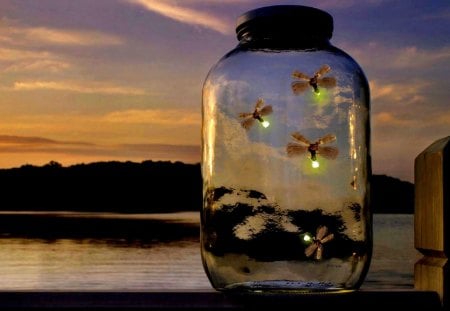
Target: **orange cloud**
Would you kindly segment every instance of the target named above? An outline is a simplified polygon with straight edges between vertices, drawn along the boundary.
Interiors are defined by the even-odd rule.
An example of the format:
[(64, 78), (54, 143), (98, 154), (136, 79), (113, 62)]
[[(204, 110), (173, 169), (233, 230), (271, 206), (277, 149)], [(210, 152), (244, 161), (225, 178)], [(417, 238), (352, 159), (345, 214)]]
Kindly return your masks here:
[(450, 47), (447, 47), (431, 51), (418, 49), (417, 47), (413, 46), (411, 47), (407, 47), (402, 49), (397, 52), (393, 59), (392, 65), (395, 67), (404, 69), (407, 68), (409, 69), (414, 68), (422, 68), (430, 66), (440, 62), (448, 62), (450, 59)]
[(94, 93), (103, 94), (131, 95), (144, 95), (146, 94), (145, 90), (136, 88), (122, 86), (112, 85), (107, 85), (106, 83), (90, 82), (82, 82), (52, 81), (33, 81), (29, 82), (15, 82), (13, 86), (13, 90), (18, 91), (43, 90), (65, 91), (94, 94)]
[(201, 117), (200, 113), (194, 113), (196, 112), (180, 109), (153, 109), (139, 110), (131, 109), (133, 110), (118, 111), (112, 112), (103, 117), (103, 120), (107, 122), (128, 123), (139, 123), (156, 124), (177, 125), (175, 126), (184, 125), (201, 125)]
[[(0, 133), (21, 136), (28, 136), (51, 137), (62, 140), (81, 140), (110, 145), (126, 143), (132, 144), (157, 143), (181, 145), (188, 144), (196, 145), (200, 143), (200, 113), (188, 112), (187, 110), (169, 109), (167, 113), (158, 109), (154, 112), (143, 110), (143, 116), (140, 115), (140, 110), (110, 112), (102, 115), (95, 113), (72, 113), (68, 112), (59, 114), (44, 113), (38, 114), (30, 114), (17, 116), (5, 115), (0, 115)], [(184, 114), (184, 118), (179, 117)]]
[(66, 141), (61, 141), (40, 137), (13, 136), (9, 135), (0, 135), (0, 167), (15, 167), (27, 164), (42, 165), (54, 160), (64, 165), (68, 165), (98, 161), (113, 161), (111, 160), (126, 161), (161, 160), (180, 161), (188, 163), (196, 163), (200, 162), (200, 146), (188, 145), (148, 144), (121, 144), (101, 145), (84, 142)]
[(425, 96), (421, 94), (425, 88), (430, 84), (425, 81), (409, 81), (402, 83), (384, 83), (377, 80), (371, 80), (370, 83), (371, 95), (371, 99), (374, 101), (382, 99), (391, 101), (396, 102), (406, 102), (410, 104), (416, 103), (425, 100)]
[(357, 59), (359, 63), (363, 64), (365, 68), (386, 68), (386, 64), (389, 64), (390, 69), (405, 70), (409, 70), (425, 69), (431, 66), (436, 66), (436, 64), (447, 64), (450, 59), (450, 47), (445, 47), (433, 49), (422, 49), (416, 46), (412, 46), (396, 48), (386, 46), (379, 42), (372, 41), (360, 46), (353, 46), (349, 43), (343, 45), (347, 45), (347, 50)]
[(382, 126), (386, 125), (395, 126), (412, 126), (415, 122), (411, 120), (406, 120), (395, 117), (392, 113), (384, 112), (383, 112), (376, 114), (374, 117), (374, 121), (376, 125)]
[(3, 25), (0, 29), (0, 36), (4, 42), (19, 44), (30, 43), (61, 45), (101, 46), (102, 45), (119, 45), (123, 43), (123, 41), (120, 37), (97, 31), (79, 30), (70, 29), (70, 30), (45, 27), (31, 27), (12, 25)]
[(51, 72), (59, 72), (70, 68), (71, 64), (54, 54), (46, 51), (31, 51), (23, 49), (0, 48), (0, 67), (3, 72), (18, 72), (22, 71)]
[(127, 0), (131, 3), (134, 3), (140, 5), (150, 11), (152, 11), (182, 23), (200, 26), (211, 29), (223, 34), (230, 34), (233, 30), (228, 23), (215, 16), (197, 10), (179, 6), (173, 3), (173, 2), (157, 0)]

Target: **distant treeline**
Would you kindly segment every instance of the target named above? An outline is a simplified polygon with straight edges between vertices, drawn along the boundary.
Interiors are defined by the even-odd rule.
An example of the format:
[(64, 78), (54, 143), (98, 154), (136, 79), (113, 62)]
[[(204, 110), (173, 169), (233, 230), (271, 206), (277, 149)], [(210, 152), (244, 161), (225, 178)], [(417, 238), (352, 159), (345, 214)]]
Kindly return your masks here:
[(414, 184), (399, 179), (384, 175), (373, 175), (371, 185), (371, 200), (374, 213), (414, 213)]
[(145, 161), (141, 163), (129, 162), (99, 162), (87, 164), (81, 164), (65, 167), (56, 162), (51, 162), (41, 167), (26, 165), (17, 168), (0, 170), (0, 183), (2, 195), (0, 210), (16, 210), (83, 211), (137, 213), (199, 210), (202, 205), (202, 183), (199, 165), (181, 163)]
[[(53, 161), (43, 166), (24, 165), (19, 168), (5, 169), (0, 169), (0, 186), (2, 198), (0, 206), (0, 210), (61, 211), (118, 212), (127, 213), (142, 213), (188, 211), (199, 211), (202, 206), (202, 182), (200, 164), (186, 164), (181, 162), (153, 161), (145, 161), (141, 163), (129, 162), (99, 162), (87, 164), (81, 164), (65, 167)], [(414, 206), (414, 184), (383, 175), (374, 175), (372, 181), (372, 203), (374, 213), (412, 213)]]

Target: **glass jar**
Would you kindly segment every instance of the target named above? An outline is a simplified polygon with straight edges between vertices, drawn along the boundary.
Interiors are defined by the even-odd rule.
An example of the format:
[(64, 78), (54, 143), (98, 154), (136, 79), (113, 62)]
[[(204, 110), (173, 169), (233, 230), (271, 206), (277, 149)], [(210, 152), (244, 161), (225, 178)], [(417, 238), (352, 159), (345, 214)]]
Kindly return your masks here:
[(309, 291), (353, 290), (360, 286), (368, 270), (372, 249), (372, 222), (369, 204), (370, 152), (369, 87), (363, 71), (349, 55), (330, 44), (333, 28), (333, 19), (328, 13), (311, 7), (287, 5), (258, 8), (239, 17), (236, 30), (239, 44), (219, 61), (210, 71), (203, 85), (202, 164), (204, 202), (201, 217), (201, 247), (203, 264), (210, 281), (216, 290), (273, 291), (284, 290)]

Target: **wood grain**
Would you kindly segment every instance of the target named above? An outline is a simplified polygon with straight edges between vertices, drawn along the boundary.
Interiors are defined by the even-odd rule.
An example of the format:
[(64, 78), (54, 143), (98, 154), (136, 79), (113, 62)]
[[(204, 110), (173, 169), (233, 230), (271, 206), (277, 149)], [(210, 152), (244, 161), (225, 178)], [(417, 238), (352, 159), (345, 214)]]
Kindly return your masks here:
[(436, 291), (439, 295), (443, 304), (448, 306), (450, 299), (449, 285), (450, 279), (448, 258), (450, 254), (450, 205), (450, 136), (436, 141), (416, 157), (415, 162), (415, 219), (414, 223), (415, 235), (415, 247), (425, 256), (415, 264), (415, 289)]

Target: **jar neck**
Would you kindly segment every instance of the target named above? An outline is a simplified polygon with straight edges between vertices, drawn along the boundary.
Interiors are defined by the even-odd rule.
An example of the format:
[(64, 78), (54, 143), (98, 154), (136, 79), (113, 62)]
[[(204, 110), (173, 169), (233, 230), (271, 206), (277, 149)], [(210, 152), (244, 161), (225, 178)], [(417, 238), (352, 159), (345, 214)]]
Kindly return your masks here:
[(264, 35), (258, 34), (247, 33), (242, 35), (239, 42), (239, 46), (249, 48), (260, 48), (283, 49), (323, 49), (331, 46), (330, 40), (326, 37), (320, 36), (310, 36), (296, 35), (291, 33), (289, 34), (269, 34), (265, 33)]

